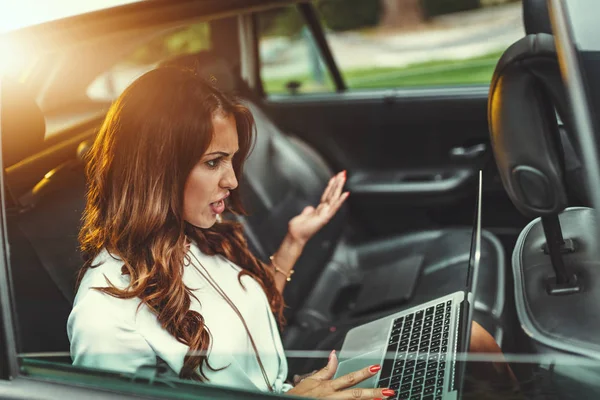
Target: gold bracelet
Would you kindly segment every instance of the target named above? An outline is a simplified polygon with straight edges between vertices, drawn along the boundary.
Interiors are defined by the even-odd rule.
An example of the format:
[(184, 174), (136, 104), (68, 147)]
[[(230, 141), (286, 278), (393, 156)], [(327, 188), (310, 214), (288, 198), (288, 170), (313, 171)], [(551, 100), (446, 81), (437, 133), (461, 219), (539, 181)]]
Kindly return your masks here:
[(272, 264), (276, 273), (280, 273), (286, 277), (286, 281), (291, 281), (291, 277), (294, 273), (294, 271), (293, 269), (291, 270), (287, 273), (283, 270), (279, 268), (278, 268), (274, 261), (274, 256), (271, 256), (269, 257)]

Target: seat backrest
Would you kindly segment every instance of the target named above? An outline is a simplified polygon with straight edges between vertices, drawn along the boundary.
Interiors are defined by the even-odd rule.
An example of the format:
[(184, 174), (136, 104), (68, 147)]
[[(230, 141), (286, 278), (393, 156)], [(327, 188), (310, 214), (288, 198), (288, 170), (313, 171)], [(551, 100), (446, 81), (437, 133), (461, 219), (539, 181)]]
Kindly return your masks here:
[[(563, 151), (565, 165), (564, 170), (566, 181), (566, 190), (571, 203), (580, 204), (590, 204), (588, 194), (585, 188), (584, 177), (584, 173), (577, 141), (573, 138), (573, 132), (567, 132), (563, 126), (559, 126), (560, 143)], [(543, 33), (548, 34), (552, 34), (552, 28), (547, 4), (547, 0), (523, 0), (522, 4), (523, 10), (523, 20), (525, 31), (527, 35)]]
[[(245, 219), (245, 227), (251, 243), (263, 261), (268, 262), (268, 256), (276, 251), (287, 232), (288, 222), (308, 205), (317, 205), (329, 179), (332, 174), (320, 157), (308, 146), (298, 139), (282, 133), (255, 104), (247, 103), (255, 118), (257, 130), (257, 140), (253, 151), (245, 166), (242, 192), (250, 214)], [(287, 316), (291, 317), (293, 312), (298, 310), (304, 302), (328, 261), (341, 235), (344, 224), (344, 209), (337, 216), (309, 241), (296, 265), (296, 272), (292, 281), (287, 285), (284, 296), (289, 309)]]
[(564, 182), (564, 169), (556, 111), (559, 114), (568, 131), (572, 130), (566, 100), (566, 95), (559, 68), (553, 36), (542, 33), (535, 35), (529, 35), (509, 47), (501, 57), (493, 75), (489, 93), (488, 114), (491, 141), (499, 171), (505, 188), (510, 198), (520, 212), (528, 216), (533, 217), (558, 213), (568, 206)]
[[(62, 280), (63, 273), (60, 262), (54, 270), (46, 269), (49, 260), (43, 259), (40, 250), (49, 249), (54, 252), (65, 247), (59, 232), (66, 229), (65, 213), (56, 213), (56, 209), (46, 210), (38, 218), (34, 218), (41, 210), (38, 206), (26, 208), (18, 200), (22, 194), (11, 190), (11, 182), (5, 179), (5, 190), (8, 195), (6, 213), (10, 267), (17, 324), (20, 352), (41, 352), (68, 351), (69, 345), (66, 333), (66, 321), (71, 308), (71, 299), (67, 283)], [(2, 155), (5, 168), (43, 149), (45, 130), (44, 116), (32, 97), (23, 86), (2, 80)], [(66, 196), (61, 195), (59, 202), (61, 206), (65, 206)]]
[[(573, 136), (573, 127), (566, 102), (566, 95), (560, 73), (546, 0), (523, 0), (523, 20), (527, 37), (508, 48), (498, 62), (491, 84), (488, 107), (488, 117), (492, 143), (501, 177), (509, 196), (517, 208), (526, 215), (532, 217), (557, 213), (567, 205), (567, 192), (572, 202), (585, 204), (587, 200), (582, 166), (580, 161), (578, 145)], [(562, 121), (562, 127), (557, 121), (556, 112)]]
[[(249, 216), (240, 218), (244, 224), (249, 243), (256, 255), (267, 263), (268, 257), (276, 251), (287, 231), (289, 220), (300, 213), (305, 206), (318, 204), (322, 193), (333, 173), (320, 155), (300, 139), (283, 133), (260, 106), (260, 101), (240, 77), (233, 73), (234, 68), (212, 51), (204, 51), (197, 54), (184, 56), (171, 60), (163, 64), (191, 68), (205, 78), (210, 79), (223, 91), (235, 93), (250, 108), (256, 123), (257, 139), (252, 152), (245, 166), (241, 189), (244, 200)], [(296, 265), (296, 272), (291, 282), (287, 285), (284, 295), (288, 307), (287, 318), (291, 317), (293, 310), (298, 310), (310, 292), (332, 255), (334, 249), (342, 234), (346, 212), (344, 206), (338, 213), (307, 245)]]

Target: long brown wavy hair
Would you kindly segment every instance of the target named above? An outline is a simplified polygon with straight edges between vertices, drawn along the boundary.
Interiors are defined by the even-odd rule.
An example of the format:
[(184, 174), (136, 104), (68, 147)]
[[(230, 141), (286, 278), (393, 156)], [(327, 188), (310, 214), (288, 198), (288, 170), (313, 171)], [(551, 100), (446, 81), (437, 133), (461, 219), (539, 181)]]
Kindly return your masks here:
[[(191, 171), (209, 147), (213, 133), (212, 119), (215, 114), (233, 115), (236, 122), (240, 149), (233, 159), (233, 167), (238, 179), (242, 176), (243, 165), (254, 142), (254, 120), (249, 110), (232, 97), (190, 71), (174, 67), (161, 67), (144, 74), (128, 87), (111, 107), (90, 151), (86, 173), (88, 181), (87, 202), (79, 238), (84, 261), (78, 280), (78, 286), (87, 270), (96, 267), (93, 260), (104, 248), (123, 261), (122, 273), (130, 276), (129, 286), (122, 290), (112, 285), (95, 289), (120, 299), (139, 298), (157, 317), (162, 326), (181, 343), (189, 346), (179, 377), (197, 380), (208, 380), (202, 369), (204, 363), (211, 370), (207, 357), (211, 338), (202, 315), (190, 309), (192, 291), (183, 284), (184, 259), (186, 252), (186, 235), (194, 240), (202, 252), (211, 255), (220, 254), (242, 268), (240, 275), (250, 275), (261, 285), (266, 294), (273, 312), (283, 324), (283, 298), (276, 288), (273, 276), (249, 250), (240, 223), (228, 221), (218, 223), (208, 229), (202, 229), (185, 222), (183, 215), (184, 186)], [(232, 191), (227, 207), (231, 213), (244, 214), (238, 189)]]

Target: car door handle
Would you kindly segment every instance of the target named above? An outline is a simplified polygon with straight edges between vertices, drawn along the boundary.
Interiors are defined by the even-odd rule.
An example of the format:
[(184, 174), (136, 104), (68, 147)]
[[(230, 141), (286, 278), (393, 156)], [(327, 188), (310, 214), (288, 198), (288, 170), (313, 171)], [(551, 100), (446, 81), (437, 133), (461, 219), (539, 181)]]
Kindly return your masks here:
[(486, 152), (487, 148), (485, 144), (481, 143), (468, 147), (456, 147), (451, 149), (449, 154), (451, 158), (456, 159), (470, 159), (475, 158), (481, 155)]

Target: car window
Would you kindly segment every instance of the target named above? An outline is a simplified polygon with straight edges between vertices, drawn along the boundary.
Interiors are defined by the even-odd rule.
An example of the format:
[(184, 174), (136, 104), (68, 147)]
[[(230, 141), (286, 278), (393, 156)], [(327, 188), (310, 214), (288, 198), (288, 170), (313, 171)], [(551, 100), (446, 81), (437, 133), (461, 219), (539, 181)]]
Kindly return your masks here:
[(100, 101), (111, 101), (117, 98), (124, 89), (139, 76), (153, 69), (162, 61), (179, 55), (196, 53), (202, 50), (210, 49), (211, 45), (210, 27), (208, 22), (198, 22), (181, 27), (149, 37), (131, 50), (111, 68), (103, 73), (94, 80), (87, 89), (87, 95), (91, 100)]
[[(489, 84), (496, 63), (504, 50), (524, 35), (522, 20), (521, 2), (510, 0), (489, 1), (469, 0), (456, 1), (390, 0), (324, 0), (313, 3), (324, 28), (327, 42), (349, 90), (382, 88), (455, 86), (474, 84)], [(312, 53), (300, 50), (307, 46), (303, 36), (290, 34), (295, 16), (291, 9), (281, 9), (275, 18), (270, 18), (269, 32), (286, 32), (285, 39), (261, 36), (260, 50), (263, 67), (261, 73), (266, 93), (281, 93), (286, 86), (295, 81), (310, 82), (323, 73), (318, 69), (307, 68), (315, 64), (310, 57)], [(314, 86), (307, 84), (303, 92)]]
[(315, 40), (298, 9), (294, 5), (266, 11), (258, 14), (260, 73), (263, 86), (266, 93), (274, 94), (287, 93), (313, 93), (334, 92), (334, 86), (328, 70), (323, 61)]

